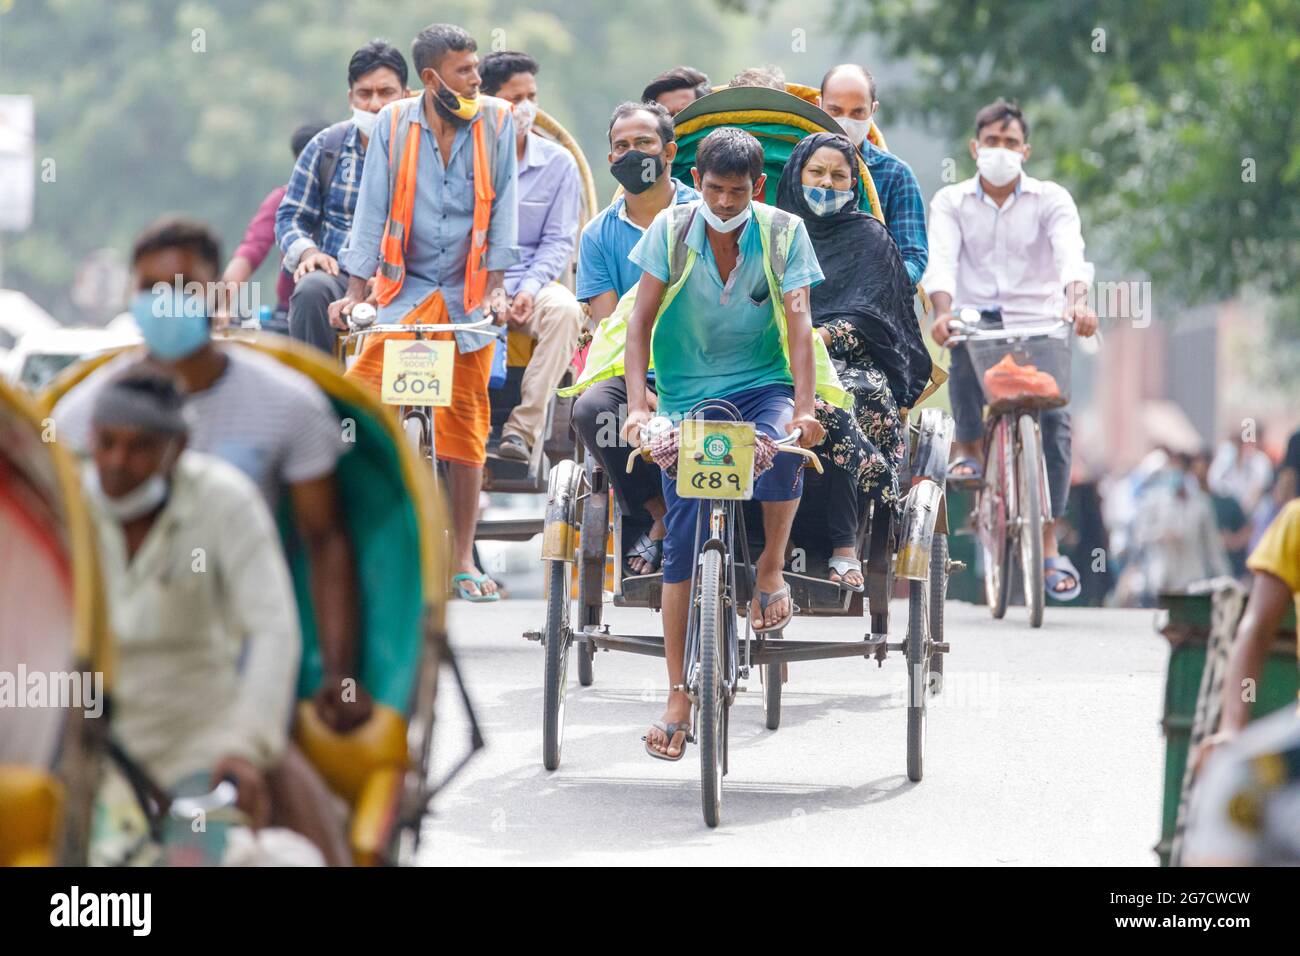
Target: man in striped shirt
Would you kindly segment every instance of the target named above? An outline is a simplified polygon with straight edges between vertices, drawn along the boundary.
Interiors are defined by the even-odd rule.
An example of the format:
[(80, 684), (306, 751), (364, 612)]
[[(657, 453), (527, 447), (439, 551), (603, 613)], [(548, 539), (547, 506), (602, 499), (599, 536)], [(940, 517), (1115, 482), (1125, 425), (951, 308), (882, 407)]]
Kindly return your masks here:
[[(321, 719), (341, 732), (355, 727), (369, 716), (372, 701), (356, 680), (358, 617), (354, 561), (336, 486), (335, 467), (345, 448), (340, 425), (327, 399), (309, 379), (269, 357), (233, 343), (219, 347), (209, 339), (209, 313), (204, 303), (172, 289), (197, 283), (212, 290), (220, 270), (219, 242), (205, 224), (179, 219), (164, 219), (149, 227), (137, 241), (131, 257), (137, 292), (131, 308), (148, 350), (148, 358), (182, 380), (194, 418), (187, 447), (219, 457), (246, 473), (261, 492), (273, 515), (286, 496), (308, 555), (324, 674), (313, 699)], [(121, 370), (141, 359), (133, 349), (96, 370), (60, 400), (53, 411), (57, 441), (84, 453), (90, 449), (91, 419), (97, 397)]]
[(296, 283), (289, 305), (289, 335), (332, 354), (337, 333), (328, 322), (328, 305), (345, 293), (348, 276), (341, 271), (338, 261), (350, 231), (359, 191), (367, 144), (380, 108), (409, 94), (406, 60), (394, 46), (376, 39), (354, 53), (348, 67), (348, 101), (353, 113), (352, 119), (326, 128), (314, 137), (301, 152), (276, 214), (276, 240), (283, 253), (284, 268), (292, 273)]

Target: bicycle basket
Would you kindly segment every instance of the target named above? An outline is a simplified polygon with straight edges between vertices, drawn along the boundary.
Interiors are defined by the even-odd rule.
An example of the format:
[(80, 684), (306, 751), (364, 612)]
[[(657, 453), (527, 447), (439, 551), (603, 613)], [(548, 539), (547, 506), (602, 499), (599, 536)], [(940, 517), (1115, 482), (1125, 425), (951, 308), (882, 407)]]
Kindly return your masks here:
[(1064, 327), (1028, 337), (1009, 329), (1006, 336), (972, 339), (965, 344), (989, 408), (995, 413), (1010, 408), (1032, 408), (1045, 409), (1063, 406), (1069, 402), (1071, 365), (1070, 327)]

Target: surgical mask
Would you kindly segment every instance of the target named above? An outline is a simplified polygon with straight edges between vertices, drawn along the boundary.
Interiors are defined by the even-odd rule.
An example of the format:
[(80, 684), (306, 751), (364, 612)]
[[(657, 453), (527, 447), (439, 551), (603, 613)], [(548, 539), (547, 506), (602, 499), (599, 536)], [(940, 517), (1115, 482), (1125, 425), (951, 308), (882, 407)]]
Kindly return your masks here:
[(871, 127), (871, 118), (860, 120), (847, 117), (835, 117), (836, 121), (844, 131), (855, 147), (860, 147), (868, 135)]
[(981, 147), (977, 151), (977, 167), (981, 176), (990, 183), (999, 187), (1009, 184), (1020, 175), (1023, 157), (1018, 151), (997, 147)]
[(435, 75), (442, 85), (434, 95), (436, 100), (447, 112), (457, 119), (467, 122), (473, 119), (479, 110), (480, 100), (477, 94), (471, 98), (461, 96), (452, 91), (435, 71)]
[(649, 154), (639, 150), (630, 150), (611, 165), (610, 171), (613, 176), (628, 193), (639, 194), (650, 188), (662, 176), (665, 166), (662, 154)]
[(87, 473), (85, 483), (87, 491), (98, 503), (102, 510), (111, 518), (119, 523), (128, 523), (149, 514), (161, 507), (167, 498), (169, 490), (168, 482), (161, 472), (153, 474), (134, 489), (119, 497), (111, 497), (104, 491), (97, 469), (91, 468)]
[(210, 328), (206, 310), (200, 298), (165, 292), (158, 294), (151, 291), (141, 291), (132, 299), (130, 310), (150, 353), (168, 362), (183, 358), (194, 353), (209, 341)]
[(354, 107), (352, 121), (362, 135), (369, 137), (372, 133), (378, 118), (378, 114)]
[(700, 211), (708, 225), (716, 231), (724, 234), (733, 232), (743, 226), (752, 217), (752, 204), (747, 206), (739, 213), (725, 221), (716, 216), (708, 206), (706, 202), (701, 202)]
[(821, 217), (833, 215), (853, 200), (855, 193), (851, 190), (842, 190), (828, 189), (804, 184), (802, 188), (806, 202), (814, 214)]
[(512, 112), (516, 134), (522, 135), (527, 133), (532, 127), (536, 118), (538, 110), (537, 104), (533, 100), (524, 99), (513, 105)]

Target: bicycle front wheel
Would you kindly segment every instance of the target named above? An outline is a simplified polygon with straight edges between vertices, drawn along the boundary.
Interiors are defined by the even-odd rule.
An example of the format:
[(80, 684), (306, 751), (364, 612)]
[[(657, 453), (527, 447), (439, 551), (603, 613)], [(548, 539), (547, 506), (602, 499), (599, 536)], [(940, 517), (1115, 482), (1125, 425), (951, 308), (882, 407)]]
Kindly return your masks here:
[(1043, 545), (1043, 491), (1041, 478), (1044, 469), (1037, 425), (1031, 415), (1021, 415), (1018, 423), (1020, 450), (1017, 472), (1018, 478), (1018, 500), (1021, 520), (1019, 531), (1020, 558), (1023, 586), (1031, 627), (1042, 627), (1045, 595)]
[(1012, 555), (1010, 546), (1011, 490), (1014, 479), (1014, 460), (1010, 431), (1003, 416), (996, 423), (988, 444), (985, 465), (984, 486), (979, 495), (977, 519), (984, 578), (986, 602), (994, 619), (1004, 618), (1009, 601)]
[(699, 628), (698, 697), (698, 712), (696, 736), (701, 762), (702, 805), (704, 820), (709, 827), (716, 827), (720, 819), (725, 740), (725, 698), (722, 685), (722, 649), (725, 638), (722, 560), (721, 552), (711, 549), (704, 552), (699, 570), (700, 596), (697, 621)]

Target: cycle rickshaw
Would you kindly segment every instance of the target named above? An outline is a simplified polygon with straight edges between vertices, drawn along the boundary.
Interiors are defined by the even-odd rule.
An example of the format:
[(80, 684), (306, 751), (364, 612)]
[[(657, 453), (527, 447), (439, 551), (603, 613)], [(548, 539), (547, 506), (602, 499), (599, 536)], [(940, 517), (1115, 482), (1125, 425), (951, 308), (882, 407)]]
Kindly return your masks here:
[[(321, 661), (306, 550), (299, 540), (287, 501), (277, 515), (297, 600), (303, 642), (293, 740), (349, 810), (349, 842), (354, 862), (365, 866), (409, 861), (417, 850), (421, 823), (440, 784), (430, 781), (435, 708), (442, 665), (449, 665), (470, 720), (472, 753), (483, 743), (449, 645), (445, 619), (447, 564), (442, 528), (447, 527), (443, 504), (391, 414), (364, 389), (343, 377), (327, 356), (287, 338), (270, 333), (233, 332), (226, 348), (252, 348), (307, 376), (325, 393), (341, 422), (346, 448), (336, 467), (339, 494), (354, 555), (359, 591), (359, 680), (376, 702), (371, 720), (347, 734), (337, 734), (319, 720), (309, 698), (320, 681)], [(111, 357), (112, 352), (68, 369), (40, 396), (38, 415), (47, 417), (61, 396)], [(151, 827), (157, 827), (166, 807), (145, 807)], [(216, 792), (195, 806), (218, 806)], [(452, 774), (464, 763), (451, 764)]]
[[(761, 668), (766, 727), (775, 731), (780, 723), (783, 663), (852, 656), (882, 662), (890, 651), (902, 652), (908, 665), (907, 773), (916, 782), (923, 774), (926, 698), (941, 688), (942, 656), (948, 649), (943, 630), (943, 608), (949, 571), (943, 489), (954, 424), (944, 411), (926, 408), (909, 425), (909, 455), (901, 485), (910, 489), (900, 517), (883, 507), (866, 511), (858, 531), (858, 556), (864, 561), (864, 592), (855, 592), (829, 580), (825, 503), (815, 471), (805, 470), (805, 489), (790, 541), (806, 560), (797, 571), (787, 563), (785, 578), (798, 616), (869, 617), (868, 630), (859, 642), (796, 641), (779, 635), (752, 635), (747, 620), (742, 637), (736, 609), (750, 605), (754, 576), (750, 555), (758, 553), (746, 530), (763, 526), (755, 503), (730, 497), (701, 498), (700, 517), (710, 531), (693, 573), (684, 683), (695, 703), (692, 740), (700, 747), (704, 819), (712, 827), (719, 820), (722, 779), (727, 770), (727, 720), (740, 683)], [(543, 629), (524, 634), (544, 644), (543, 765), (556, 770), (561, 758), (570, 650), (576, 655), (579, 684), (592, 685), (596, 650), (616, 650), (663, 657), (663, 637), (614, 634), (603, 620), (607, 563), (612, 552), (612, 603), (617, 607), (661, 608), (662, 574), (629, 575), (623, 565), (624, 543), (649, 528), (649, 515), (625, 515), (610, 493), (609, 478), (591, 455), (559, 463), (551, 472), (542, 549), (547, 578), (546, 620)], [(832, 118), (804, 99), (774, 90), (748, 88), (723, 91), (704, 97), (678, 115), (679, 159), (689, 169), (696, 142), (715, 125), (739, 125), (753, 133), (764, 146), (769, 181), (778, 181), (792, 143), (813, 130), (841, 131)], [(909, 608), (907, 632), (900, 640), (891, 640), (888, 604), (896, 577), (908, 580)], [(859, 171), (875, 215), (880, 207), (864, 164)], [(709, 403), (725, 418), (735, 412), (723, 403)]]
[[(74, 699), (44, 700), (41, 706), (12, 706), (3, 708), (4, 733), (0, 735), (0, 866), (80, 866), (87, 858), (95, 789), (107, 744), (106, 721), (93, 713), (112, 684), (112, 656), (106, 626), (94, 528), (81, 495), (81, 482), (71, 455), (48, 438), (48, 425), (29, 398), (0, 381), (0, 607), (0, 670), (8, 674), (65, 675)], [(25, 695), (28, 681), (20, 679), (16, 691)]]
[[(535, 348), (535, 341), (521, 332), (489, 328), (490, 323), (482, 322), (473, 327), (461, 325), (457, 331), (473, 333), (476, 329), (486, 335), (504, 335), (506, 354), (505, 383), (490, 390), (491, 430), (483, 479), (483, 492), (541, 494), (548, 488), (548, 475), (554, 463), (572, 457), (576, 450), (570, 425), (572, 400), (553, 394), (548, 404), (542, 434), (528, 462), (500, 457), (493, 452), (500, 439), (502, 428), (520, 399), (523, 375)], [(600, 210), (590, 166), (575, 139), (550, 115), (539, 109), (533, 130), (565, 148), (577, 163), (582, 194), (579, 230)], [(480, 519), (476, 539), (527, 541), (542, 531), (541, 518)], [(424, 408), (412, 405), (399, 411), (409, 438), (425, 462), (434, 462), (432, 427)], [(410, 333), (394, 324), (381, 326), (354, 326), (339, 336), (339, 362), (346, 364), (364, 345), (365, 337), (374, 333)], [(574, 271), (570, 263), (560, 281), (572, 289)], [(435, 334), (428, 330), (416, 334), (423, 337)], [(567, 372), (563, 384), (571, 382), (571, 372)]]

